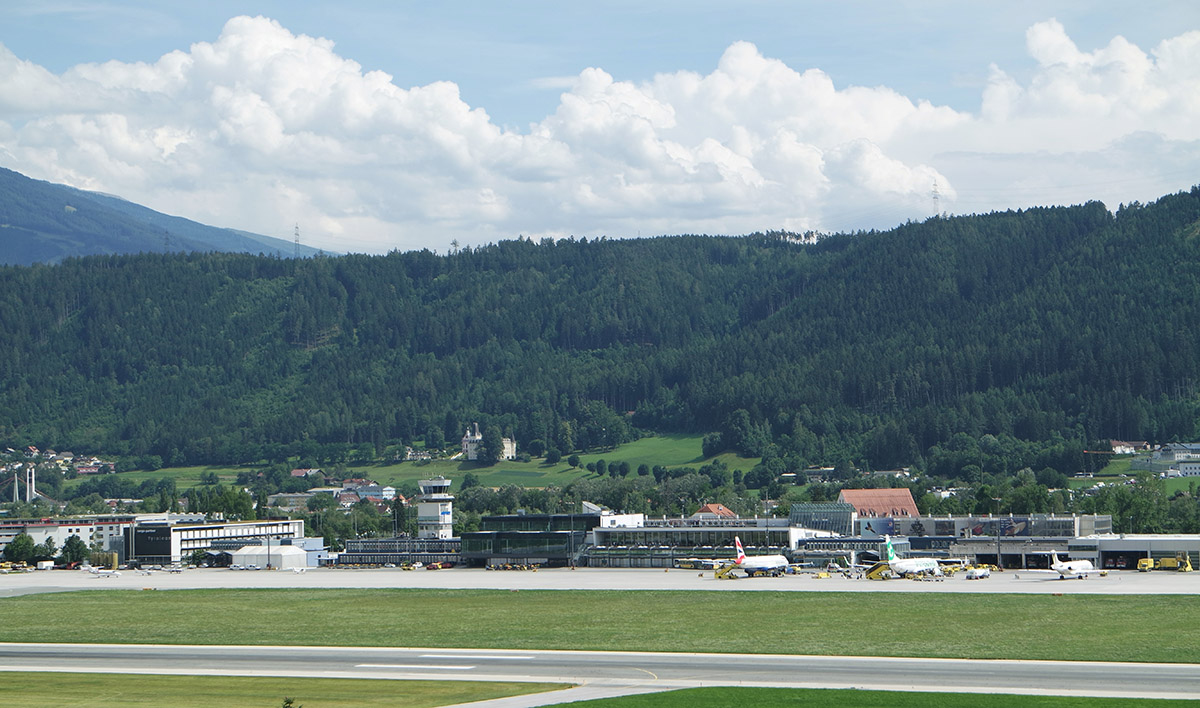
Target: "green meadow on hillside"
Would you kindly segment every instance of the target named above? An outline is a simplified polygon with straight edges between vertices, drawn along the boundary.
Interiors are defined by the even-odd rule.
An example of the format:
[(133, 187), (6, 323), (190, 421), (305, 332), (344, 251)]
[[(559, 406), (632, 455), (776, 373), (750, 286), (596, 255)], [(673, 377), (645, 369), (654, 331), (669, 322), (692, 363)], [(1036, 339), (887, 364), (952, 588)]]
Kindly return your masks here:
[[(646, 437), (608, 450), (579, 454), (580, 466), (573, 469), (566, 461), (567, 455), (558, 464), (548, 465), (541, 457), (528, 462), (504, 461), (490, 467), (467, 461), (442, 459), (425, 462), (409, 462), (338, 465), (324, 466), (329, 471), (344, 468), (343, 476), (368, 478), (383, 485), (398, 486), (441, 475), (453, 481), (453, 489), (458, 489), (465, 474), (473, 473), (484, 486), (498, 487), (508, 485), (531, 487), (561, 486), (594, 474), (586, 470), (586, 464), (604, 460), (608, 463), (627, 461), (635, 471), (642, 463), (652, 468), (657, 465), (672, 468), (689, 466), (697, 468), (714, 460), (720, 460), (731, 470), (749, 471), (760, 462), (760, 458), (742, 458), (733, 453), (724, 453), (713, 458), (703, 458), (701, 450), (701, 435), (663, 435)], [(201, 474), (215, 472), (223, 485), (234, 483), (240, 471), (258, 472), (258, 467), (214, 467), (196, 466), (132, 471), (120, 473), (123, 479), (139, 483), (148, 479), (173, 478), (179, 492), (200, 485)], [(85, 477), (64, 482), (64, 488), (71, 489), (82, 483)]]

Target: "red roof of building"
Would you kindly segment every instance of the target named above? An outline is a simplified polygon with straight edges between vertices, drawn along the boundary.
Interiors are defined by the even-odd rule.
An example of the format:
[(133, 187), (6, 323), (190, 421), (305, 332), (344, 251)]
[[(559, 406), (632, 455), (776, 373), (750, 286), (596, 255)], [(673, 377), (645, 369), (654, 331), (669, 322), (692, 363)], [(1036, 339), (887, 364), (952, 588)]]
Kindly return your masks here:
[(711, 514), (723, 517), (728, 517), (733, 518), (737, 516), (735, 513), (717, 502), (703, 505), (695, 514)]
[(889, 488), (887, 489), (843, 489), (839, 495), (838, 501), (852, 504), (860, 517), (919, 517), (919, 512), (908, 488)]

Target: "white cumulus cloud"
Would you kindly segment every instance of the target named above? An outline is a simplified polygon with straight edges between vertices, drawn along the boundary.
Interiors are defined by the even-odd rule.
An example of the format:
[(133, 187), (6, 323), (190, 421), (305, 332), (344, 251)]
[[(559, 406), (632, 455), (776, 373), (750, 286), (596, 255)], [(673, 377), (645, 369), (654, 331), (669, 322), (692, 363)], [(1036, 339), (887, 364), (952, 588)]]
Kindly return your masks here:
[(1145, 52), (1119, 36), (1093, 52), (1080, 49), (1057, 20), (1031, 26), (1025, 44), (1036, 69), (1024, 82), (993, 65), (976, 114), (911, 98), (887, 87), (843, 86), (817, 67), (790, 67), (743, 41), (728, 46), (710, 73), (666, 72), (644, 82), (623, 81), (599, 67), (584, 68), (575, 76), (543, 79), (564, 89), (555, 111), (523, 130), (496, 125), (483, 107), (469, 106), (451, 81), (406, 87), (341, 55), (331, 40), (296, 34), (267, 17), (231, 18), (215, 40), (168, 53), (152, 63), (79, 64), (58, 76), (0, 47), (0, 162), (30, 176), (113, 193), (168, 213), (286, 238), (298, 222), (305, 242), (334, 251), (381, 251), (480, 243), (522, 235), (636, 235), (882, 227), (932, 214), (935, 184), (944, 210), (975, 211), (1121, 195), (1161, 186), (1198, 167), (1200, 132), (1200, 31), (1186, 31)]

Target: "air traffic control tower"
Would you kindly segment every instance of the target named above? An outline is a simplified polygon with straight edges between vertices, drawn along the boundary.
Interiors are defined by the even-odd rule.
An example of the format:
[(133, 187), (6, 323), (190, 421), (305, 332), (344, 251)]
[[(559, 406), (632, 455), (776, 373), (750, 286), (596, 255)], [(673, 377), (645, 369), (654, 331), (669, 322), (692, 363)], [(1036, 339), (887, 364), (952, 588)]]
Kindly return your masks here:
[(453, 496), (449, 493), (451, 481), (441, 477), (435, 479), (421, 480), (417, 483), (421, 493), (418, 499), (418, 538), (427, 539), (449, 539), (453, 537), (453, 515), (452, 508)]

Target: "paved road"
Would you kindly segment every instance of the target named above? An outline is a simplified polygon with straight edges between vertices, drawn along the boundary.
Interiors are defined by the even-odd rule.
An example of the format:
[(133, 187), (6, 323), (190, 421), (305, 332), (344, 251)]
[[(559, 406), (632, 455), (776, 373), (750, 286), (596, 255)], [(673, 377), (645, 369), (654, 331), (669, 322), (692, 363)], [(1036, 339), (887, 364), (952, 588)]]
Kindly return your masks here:
[(1114, 594), (1200, 594), (1200, 573), (1140, 573), (1120, 570), (1102, 578), (1062, 581), (1012, 572), (998, 573), (988, 580), (970, 581), (959, 575), (940, 582), (889, 581), (877, 582), (834, 577), (821, 579), (809, 574), (776, 578), (717, 580), (711, 572), (702, 574), (695, 571), (650, 569), (544, 569), (537, 572), (495, 571), (460, 568), (436, 571), (402, 571), (398, 569), (371, 569), (349, 570), (318, 568), (298, 575), (288, 571), (233, 571), (225, 569), (196, 569), (177, 574), (157, 572), (146, 575), (123, 570), (120, 577), (101, 577), (78, 571), (46, 571), (26, 573), (0, 574), (0, 598), (35, 593), (107, 589), (276, 588), (436, 588), (534, 590), (601, 589), (622, 590), (789, 591), (801, 592), (824, 591), (868, 593), (925, 592), (941, 593)]
[(1200, 666), (1179, 664), (949, 660), (943, 659), (613, 652), (591, 652), (375, 648), (34, 644), (0, 644), (0, 671), (61, 671), (352, 678), (562, 682), (589, 686), (646, 690), (720, 685), (881, 689), (1170, 698), (1200, 698)]

